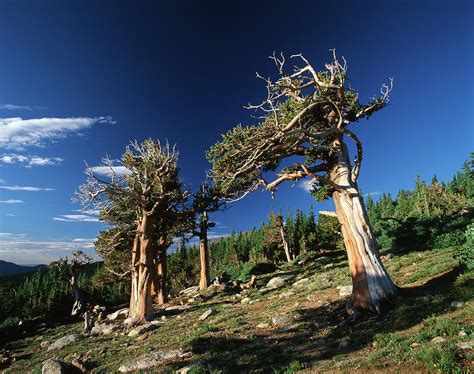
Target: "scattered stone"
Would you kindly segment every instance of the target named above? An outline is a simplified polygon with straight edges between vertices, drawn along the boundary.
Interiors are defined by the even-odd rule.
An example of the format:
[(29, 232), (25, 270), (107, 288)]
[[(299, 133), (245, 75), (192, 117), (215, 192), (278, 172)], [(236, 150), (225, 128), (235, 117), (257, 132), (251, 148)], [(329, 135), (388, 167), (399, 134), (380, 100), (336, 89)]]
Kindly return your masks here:
[(271, 326), (267, 323), (261, 323), (256, 326), (256, 327), (260, 329), (265, 329), (270, 327)]
[(43, 341), (40, 343), (40, 347), (42, 348), (46, 348), (49, 344), (49, 342), (47, 341)]
[(191, 308), (191, 306), (187, 305), (173, 305), (165, 308), (165, 311), (183, 311)]
[(288, 292), (284, 292), (279, 295), (279, 298), (287, 298), (291, 296), (295, 295), (295, 292), (291, 291), (286, 291)]
[(297, 281), (292, 284), (292, 287), (303, 287), (308, 284), (310, 280), (308, 278), (304, 278), (302, 279), (301, 279)]
[(42, 374), (64, 374), (68, 372), (68, 368), (66, 364), (64, 362), (51, 358), (50, 358), (43, 363), (42, 370)]
[(210, 316), (216, 312), (212, 309), (210, 309), (205, 312), (199, 317), (199, 321), (202, 321), (206, 319)]
[(421, 346), (421, 344), (419, 343), (414, 342), (413, 344), (412, 342), (411, 346), (410, 344), (411, 348), (415, 348)]
[(147, 370), (159, 365), (166, 361), (176, 359), (180, 359), (188, 357), (193, 354), (189, 352), (184, 352), (181, 350), (171, 350), (169, 351), (159, 351), (151, 352), (119, 367), (119, 372), (129, 372), (141, 370)]
[(72, 335), (67, 335), (57, 340), (48, 347), (48, 351), (50, 351), (56, 349), (61, 349), (66, 346), (71, 344), (81, 339), (83, 336), (79, 334), (70, 334)]
[(381, 259), (384, 260), (389, 260), (393, 258), (394, 257), (396, 256), (392, 253), (388, 253), (387, 255), (381, 256)]
[(197, 370), (197, 369), (202, 366), (197, 362), (196, 363), (192, 363), (186, 366), (179, 369), (174, 373), (176, 374), (188, 374), (192, 369)]
[(441, 344), (447, 341), (446, 340), (446, 339), (442, 337), (439, 336), (434, 338), (431, 341), (432, 344)]
[(467, 332), (466, 334), (465, 330), (461, 330), (460, 332), (459, 330), (458, 336), (461, 337), (465, 337), (467, 336)]
[(277, 288), (281, 287), (287, 283), (287, 279), (286, 277), (278, 276), (273, 278), (267, 283), (266, 288), (271, 288), (269, 289)]
[(324, 267), (325, 270), (331, 269), (335, 267), (335, 264), (333, 263), (328, 263), (330, 264), (326, 264)]
[(457, 346), (461, 349), (465, 350), (469, 350), (473, 348), (474, 346), (474, 339), (470, 339), (472, 340), (465, 341), (457, 344)]
[(107, 314), (107, 319), (109, 320), (126, 319), (128, 315), (128, 308), (124, 308), (116, 311), (115, 312), (108, 315)]
[(150, 331), (155, 330), (158, 326), (158, 324), (154, 323), (147, 323), (136, 327), (131, 330), (128, 334), (129, 337), (136, 337)]
[(123, 325), (127, 326), (125, 327), (130, 327), (138, 323), (138, 318), (134, 317), (128, 317), (123, 321)]
[(350, 343), (349, 339), (348, 338), (344, 338), (340, 340), (338, 347), (340, 349), (347, 349), (349, 347)]
[(464, 303), (459, 301), (454, 301), (450, 304), (451, 306), (451, 308), (460, 308), (464, 306)]
[(292, 318), (289, 316), (274, 316), (276, 317), (272, 317), (272, 324), (275, 325), (279, 326), (282, 325), (286, 325), (292, 322)]
[(249, 304), (254, 304), (260, 301), (260, 299), (252, 299), (254, 300), (250, 300)]
[(242, 304), (250, 304), (251, 299), (248, 297), (243, 298), (240, 302)]
[(351, 285), (347, 285), (349, 286), (338, 286), (337, 289), (339, 289), (339, 296), (342, 298), (350, 296), (352, 294), (353, 286)]

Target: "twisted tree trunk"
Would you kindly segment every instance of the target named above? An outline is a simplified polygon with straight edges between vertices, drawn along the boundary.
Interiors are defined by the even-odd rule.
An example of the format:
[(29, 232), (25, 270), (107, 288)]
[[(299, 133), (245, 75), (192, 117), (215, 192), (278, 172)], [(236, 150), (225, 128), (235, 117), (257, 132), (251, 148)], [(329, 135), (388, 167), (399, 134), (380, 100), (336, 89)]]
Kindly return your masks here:
[(201, 221), (200, 228), (199, 237), (200, 241), (199, 245), (200, 255), (200, 279), (199, 290), (206, 290), (210, 282), (210, 266), (209, 261), (208, 238), (207, 234), (208, 228), (208, 222), (207, 215), (205, 212)]
[(351, 169), (346, 146), (340, 139), (335, 142), (338, 149), (338, 161), (331, 172), (331, 181), (338, 186), (333, 195), (337, 216), (340, 223), (348, 258), (353, 286), (353, 290), (348, 307), (349, 314), (356, 311), (368, 310), (380, 313), (381, 302), (391, 300), (399, 291), (392, 281), (380, 259), (376, 242), (368, 218), (363, 200), (356, 183), (351, 176)]
[(70, 286), (74, 296), (74, 302), (73, 307), (71, 312), (71, 316), (75, 316), (80, 314), (83, 311), (84, 307), (84, 299), (81, 291), (78, 285), (77, 281), (78, 275), (77, 276), (77, 271), (74, 270), (69, 280)]
[(154, 314), (153, 306), (152, 291), (154, 281), (156, 277), (156, 273), (154, 269), (154, 259), (156, 256), (154, 249), (152, 232), (153, 228), (153, 219), (144, 214), (136, 236), (134, 242), (132, 253), (132, 282), (130, 303), (129, 312), (129, 317), (136, 318), (138, 322), (142, 323), (151, 320)]
[[(157, 280), (158, 287), (157, 292), (157, 296), (156, 294), (158, 304), (162, 305), (163, 304), (167, 303), (168, 299), (167, 294), (167, 286), (166, 282), (167, 276), (167, 264), (166, 245), (160, 245), (160, 249), (158, 254), (159, 256)], [(160, 242), (164, 239), (162, 238)]]

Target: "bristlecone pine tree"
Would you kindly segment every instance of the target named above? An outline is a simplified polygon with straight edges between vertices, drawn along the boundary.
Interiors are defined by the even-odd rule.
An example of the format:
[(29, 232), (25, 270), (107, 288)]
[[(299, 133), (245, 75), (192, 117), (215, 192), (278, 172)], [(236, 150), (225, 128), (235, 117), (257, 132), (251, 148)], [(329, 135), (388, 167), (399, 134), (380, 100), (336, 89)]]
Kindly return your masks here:
[[(111, 221), (119, 221), (117, 207), (124, 207), (126, 218), (133, 212), (135, 220), (135, 231), (131, 249), (131, 265), (129, 270), (131, 278), (131, 294), (129, 312), (129, 317), (135, 318), (139, 322), (144, 322), (153, 318), (153, 299), (154, 295), (162, 303), (166, 301), (166, 249), (170, 244), (173, 237), (172, 229), (182, 205), (188, 194), (182, 191), (178, 173), (177, 163), (178, 153), (174, 148), (170, 149), (168, 143), (164, 146), (158, 141), (147, 139), (143, 143), (133, 142), (127, 147), (121, 161), (128, 172), (119, 174), (111, 159), (107, 158), (103, 160), (104, 169), (109, 176), (108, 180), (99, 178), (92, 168), (86, 168), (87, 182), (80, 187), (77, 198), (85, 205), (91, 205), (96, 209), (101, 209), (101, 219), (107, 221), (108, 215)], [(118, 228), (116, 238), (120, 238), (123, 233)], [(108, 240), (115, 240), (112, 233)]]
[[(251, 126), (238, 126), (223, 135), (223, 139), (208, 151), (207, 156), (213, 166), (211, 173), (214, 183), (229, 200), (238, 200), (261, 186), (274, 193), (278, 185), (286, 181), (297, 181), (308, 177), (313, 183), (313, 195), (319, 199), (333, 196), (338, 219), (341, 224), (352, 277), (353, 291), (347, 309), (349, 313), (370, 310), (379, 313), (382, 302), (391, 300), (398, 291), (381, 262), (376, 243), (357, 182), (362, 160), (362, 144), (356, 135), (349, 130), (349, 126), (387, 106), (392, 85), (382, 85), (381, 94), (363, 105), (359, 102), (357, 92), (347, 87), (346, 76), (347, 66), (344, 58), (340, 61), (333, 50), (332, 62), (325, 65), (325, 70), (318, 72), (301, 53), (290, 57), (301, 62), (303, 67), (294, 67), (293, 71), (285, 73), (285, 56), (271, 56), (277, 67), (280, 77), (275, 81), (258, 75), (266, 84), (267, 96), (261, 104), (253, 105), (249, 104), (246, 108), (262, 112), (259, 123)], [(346, 140), (353, 142), (357, 151), (355, 159), (351, 164)], [(267, 180), (283, 160), (292, 165), (281, 168), (272, 181)]]

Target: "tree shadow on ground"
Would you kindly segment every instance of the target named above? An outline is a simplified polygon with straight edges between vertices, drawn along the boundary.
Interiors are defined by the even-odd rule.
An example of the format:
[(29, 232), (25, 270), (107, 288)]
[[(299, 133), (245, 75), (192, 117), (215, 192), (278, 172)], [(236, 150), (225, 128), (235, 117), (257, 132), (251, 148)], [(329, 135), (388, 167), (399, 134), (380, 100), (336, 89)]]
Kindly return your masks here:
[(296, 310), (295, 325), (279, 328), (275, 328), (260, 332), (256, 330), (254, 334), (243, 334), (225, 335), (219, 332), (207, 334), (193, 339), (189, 345), (193, 353), (200, 356), (199, 360), (202, 365), (214, 369), (220, 369), (226, 373), (255, 371), (262, 372), (271, 372), (285, 368), (296, 360), (302, 363), (318, 361), (361, 350), (372, 345), (375, 334), (390, 333), (407, 329), (419, 323), (433, 314), (445, 311), (454, 299), (464, 299), (468, 294), (470, 285), (453, 286), (459, 270), (453, 269), (419, 286), (401, 289), (401, 296), (393, 308), (380, 315), (367, 315), (354, 322), (341, 324), (345, 317), (345, 301), (340, 300), (314, 308), (307, 308)]

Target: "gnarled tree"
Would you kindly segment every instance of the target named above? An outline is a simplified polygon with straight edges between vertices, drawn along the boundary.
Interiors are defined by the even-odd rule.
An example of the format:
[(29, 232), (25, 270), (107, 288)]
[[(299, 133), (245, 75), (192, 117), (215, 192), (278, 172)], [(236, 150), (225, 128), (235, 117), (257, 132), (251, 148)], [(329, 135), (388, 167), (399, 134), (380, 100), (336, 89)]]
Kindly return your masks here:
[[(155, 292), (162, 301), (166, 298), (166, 291), (159, 276), (159, 266), (164, 273), (163, 252), (166, 257), (163, 247), (168, 242), (167, 237), (169, 228), (175, 218), (175, 213), (188, 195), (181, 190), (181, 184), (178, 174), (177, 162), (178, 152), (167, 144), (163, 146), (160, 142), (147, 139), (143, 143), (133, 142), (127, 147), (121, 161), (127, 172), (118, 175), (111, 159), (105, 158), (103, 162), (106, 172), (109, 176), (108, 180), (99, 178), (94, 168), (86, 168), (87, 182), (79, 188), (79, 200), (86, 205), (91, 204), (97, 209), (101, 209), (101, 219), (106, 220), (109, 216), (113, 220), (117, 220), (117, 206), (124, 206), (127, 216), (132, 211), (135, 215), (134, 220), (135, 230), (131, 250), (131, 265), (130, 269), (131, 283), (131, 294), (129, 312), (129, 317), (135, 318), (139, 323), (153, 318), (153, 297)], [(119, 229), (117, 237), (124, 234)], [(165, 238), (164, 242), (160, 241)]]
[[(370, 116), (387, 105), (392, 85), (382, 85), (380, 96), (374, 98), (366, 104), (360, 103), (357, 92), (348, 87), (346, 80), (347, 65), (345, 60), (340, 61), (333, 50), (333, 61), (325, 65), (325, 70), (319, 72), (300, 54), (291, 57), (302, 63), (301, 67), (295, 66), (289, 74), (285, 72), (285, 57), (270, 56), (277, 66), (279, 76), (275, 81), (256, 75), (266, 83), (267, 97), (262, 103), (255, 105), (249, 104), (247, 108), (262, 112), (258, 125), (238, 126), (223, 135), (223, 139), (211, 148), (207, 155), (213, 166), (211, 173), (214, 183), (228, 199), (235, 201), (262, 186), (273, 193), (282, 182), (289, 181), (293, 182), (306, 178), (313, 181), (313, 194), (319, 198), (333, 197), (338, 218), (341, 224), (353, 283), (353, 290), (348, 307), (349, 313), (361, 310), (380, 311), (381, 303), (392, 298), (398, 291), (380, 260), (376, 243), (357, 182), (362, 160), (362, 144), (356, 135), (349, 129), (350, 125)], [(355, 159), (351, 164), (346, 140), (353, 142), (357, 151)], [(267, 180), (284, 159), (285, 164), (271, 181)]]

